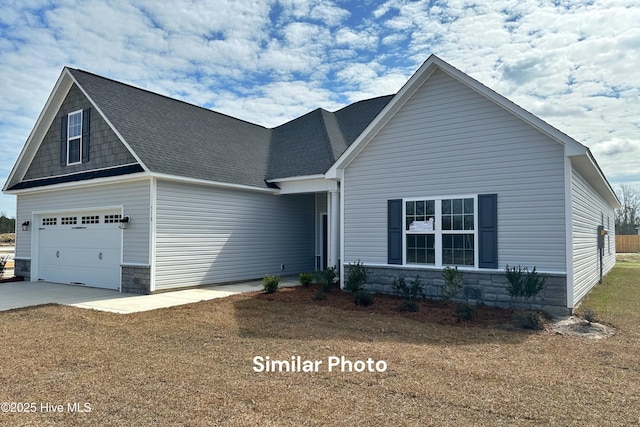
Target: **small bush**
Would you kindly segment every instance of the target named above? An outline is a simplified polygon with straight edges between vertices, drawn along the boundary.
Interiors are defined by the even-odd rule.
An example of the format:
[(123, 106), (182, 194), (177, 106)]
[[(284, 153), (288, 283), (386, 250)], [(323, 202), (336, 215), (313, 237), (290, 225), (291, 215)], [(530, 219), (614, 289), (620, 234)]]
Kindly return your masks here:
[(301, 273), (299, 277), (300, 283), (303, 287), (309, 287), (312, 282), (313, 278), (313, 274), (311, 273)]
[(349, 273), (345, 285), (345, 289), (353, 293), (361, 290), (366, 280), (366, 269), (360, 261), (359, 259), (358, 262), (354, 264), (349, 263)]
[(418, 312), (419, 310), (419, 306), (417, 302), (415, 301), (410, 301), (404, 300), (398, 308), (398, 311), (403, 312)]
[(537, 273), (535, 265), (530, 273), (527, 267), (522, 268), (520, 265), (511, 268), (507, 265), (505, 269), (505, 275), (509, 283), (507, 289), (512, 298), (527, 300), (535, 296), (544, 288), (546, 281), (546, 277)]
[(473, 321), (476, 316), (476, 311), (475, 307), (467, 303), (463, 303), (456, 306), (456, 317), (458, 322), (465, 321)]
[(591, 308), (586, 308), (583, 312), (583, 316), (586, 321), (590, 324), (594, 322), (598, 322), (597, 313), (595, 309)]
[(327, 268), (323, 271), (318, 273), (320, 283), (322, 291), (326, 293), (330, 291), (334, 286), (337, 282), (339, 280), (337, 276), (337, 270), (335, 266)]
[(409, 284), (407, 284), (405, 278), (401, 276), (394, 279), (392, 285), (396, 293), (403, 297), (404, 301), (398, 308), (399, 311), (406, 312), (406, 311), (415, 312), (419, 311), (419, 306), (416, 301), (420, 297), (423, 295), (422, 284), (421, 286), (419, 276), (416, 276), (416, 279)]
[(516, 311), (512, 317), (512, 321), (515, 326), (522, 329), (531, 330), (544, 330), (544, 320), (542, 316), (539, 312), (531, 311)]
[(277, 291), (279, 287), (280, 281), (280, 277), (277, 275), (266, 275), (262, 283), (265, 293), (273, 293)]
[(373, 296), (367, 292), (362, 290), (361, 290), (354, 293), (354, 303), (360, 306), (367, 307), (373, 304), (374, 302)]
[(444, 284), (442, 288), (442, 297), (445, 301), (449, 301), (457, 296), (462, 288), (463, 282), (462, 273), (458, 271), (457, 265), (454, 269), (448, 266), (443, 269)]
[(327, 295), (326, 293), (321, 291), (322, 290), (318, 290), (314, 295), (313, 299), (318, 301), (322, 301), (327, 299)]
[(416, 279), (407, 285), (406, 281), (404, 277), (398, 277), (393, 280), (392, 285), (396, 293), (403, 297), (407, 301), (415, 301), (422, 296), (423, 292), (423, 287), (420, 281), (419, 276), (416, 276)]

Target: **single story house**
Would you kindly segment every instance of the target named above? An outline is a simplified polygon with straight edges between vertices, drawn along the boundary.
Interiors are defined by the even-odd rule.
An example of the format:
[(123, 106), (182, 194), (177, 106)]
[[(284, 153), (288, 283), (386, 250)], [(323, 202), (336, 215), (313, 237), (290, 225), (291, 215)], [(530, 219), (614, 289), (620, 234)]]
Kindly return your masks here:
[[(28, 279), (102, 287), (143, 294), (179, 288), (255, 279), (268, 274), (294, 274), (338, 265), (343, 283), (350, 263), (362, 262), (368, 269), (367, 288), (387, 292), (394, 277), (421, 277), (429, 295), (438, 296), (444, 266), (458, 266), (465, 279), (462, 299), (500, 305), (509, 304), (504, 273), (505, 266), (524, 265), (548, 276), (547, 287), (532, 304), (552, 311), (569, 312), (615, 263), (614, 210), (620, 203), (588, 148), (432, 54), (396, 94), (357, 102), (331, 113), (320, 108), (275, 128), (267, 128), (77, 69), (64, 68), (2, 190), (17, 197), (16, 273)], [(601, 226), (606, 239), (597, 237)]]

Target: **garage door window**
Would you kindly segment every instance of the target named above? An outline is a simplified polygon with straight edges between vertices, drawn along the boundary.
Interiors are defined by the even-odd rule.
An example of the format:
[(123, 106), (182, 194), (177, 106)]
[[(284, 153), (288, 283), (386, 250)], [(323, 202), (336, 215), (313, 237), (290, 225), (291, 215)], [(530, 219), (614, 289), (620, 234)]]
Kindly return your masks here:
[(42, 220), (42, 224), (43, 226), (52, 225), (57, 225), (57, 218), (55, 217), (49, 217), (47, 218), (43, 218)]
[(61, 225), (73, 225), (77, 224), (77, 217), (62, 217), (61, 220)]
[(122, 217), (118, 214), (119, 215), (105, 215), (104, 219), (104, 223), (119, 223), (121, 218)]
[(100, 216), (96, 215), (91, 215), (93, 216), (82, 216), (81, 223), (84, 224), (96, 224), (100, 223)]

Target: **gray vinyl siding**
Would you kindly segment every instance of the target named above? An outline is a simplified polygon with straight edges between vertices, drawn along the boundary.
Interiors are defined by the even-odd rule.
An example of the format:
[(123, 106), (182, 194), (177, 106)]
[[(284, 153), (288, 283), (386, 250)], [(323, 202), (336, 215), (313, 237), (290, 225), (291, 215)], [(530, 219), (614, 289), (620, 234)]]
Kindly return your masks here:
[[(17, 217), (21, 223), (28, 219), (32, 222), (32, 211), (43, 212), (107, 207), (124, 206), (124, 214), (131, 216), (131, 222), (123, 235), (123, 263), (149, 264), (149, 233), (150, 189), (149, 179), (123, 183), (100, 185), (27, 194), (18, 194), (17, 199)], [(29, 231), (24, 232), (18, 227), (16, 239), (16, 258), (31, 258), (31, 231), (38, 225), (32, 224)]]
[(603, 224), (608, 231), (610, 236), (605, 236), (605, 255), (603, 259), (603, 274), (607, 273), (615, 264), (615, 258), (616, 254), (615, 245), (614, 211), (577, 171), (572, 168), (572, 250), (573, 266), (574, 306), (580, 301), (599, 280), (599, 262), (597, 244), (597, 227)]
[(493, 193), (498, 193), (498, 244), (499, 266), (512, 265), (535, 266), (540, 270), (564, 272), (566, 268), (564, 210), (564, 153), (561, 145), (471, 89), (440, 71), (436, 71), (363, 150), (346, 168), (343, 185), (344, 197), (344, 262), (387, 263), (387, 200), (412, 197), (433, 197)]
[[(259, 278), (269, 274), (287, 275), (314, 270), (314, 194), (276, 196), (266, 193), (200, 186), (161, 180), (157, 184), (155, 290), (221, 283)], [(280, 264), (285, 264), (285, 271), (280, 270)]]

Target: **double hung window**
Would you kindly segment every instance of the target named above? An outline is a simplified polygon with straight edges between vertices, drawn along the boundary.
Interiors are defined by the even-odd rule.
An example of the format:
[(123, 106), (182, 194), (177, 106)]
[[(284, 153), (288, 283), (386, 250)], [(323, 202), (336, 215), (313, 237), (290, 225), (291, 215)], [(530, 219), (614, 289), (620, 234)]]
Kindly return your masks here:
[(82, 144), (82, 110), (68, 114), (67, 148), (67, 164), (69, 165), (76, 164), (81, 162)]
[(448, 265), (477, 267), (477, 196), (467, 196), (454, 198), (432, 198), (404, 199), (405, 264), (420, 264), (431, 265), (440, 267)]

